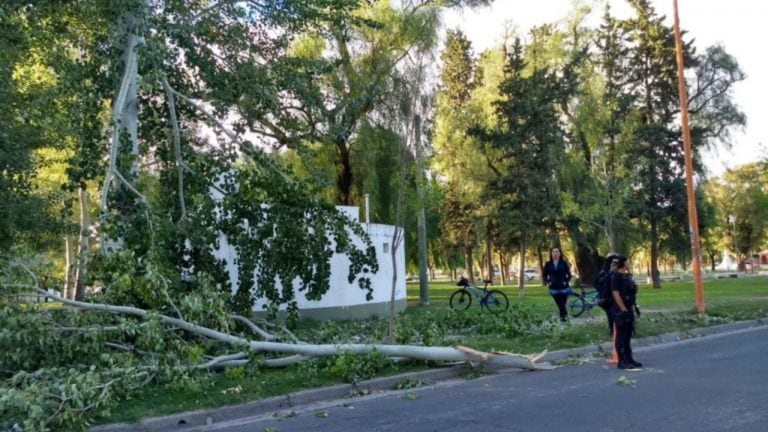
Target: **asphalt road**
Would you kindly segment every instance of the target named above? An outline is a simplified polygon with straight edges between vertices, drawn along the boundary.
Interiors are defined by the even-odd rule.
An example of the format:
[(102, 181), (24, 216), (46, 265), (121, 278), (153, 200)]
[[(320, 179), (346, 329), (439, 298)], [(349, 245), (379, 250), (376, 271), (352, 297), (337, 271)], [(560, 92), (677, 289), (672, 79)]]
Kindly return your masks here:
[(229, 432), (352, 431), (442, 432), (461, 431), (590, 431), (711, 431), (768, 432), (768, 326), (635, 350), (635, 357), (647, 366), (640, 372), (621, 371), (598, 362), (560, 367), (552, 371), (504, 373), (469, 381), (457, 380), (428, 387), (293, 408), (293, 412), (282, 412), (279, 419), (271, 415), (234, 420), (198, 430), (220, 430)]

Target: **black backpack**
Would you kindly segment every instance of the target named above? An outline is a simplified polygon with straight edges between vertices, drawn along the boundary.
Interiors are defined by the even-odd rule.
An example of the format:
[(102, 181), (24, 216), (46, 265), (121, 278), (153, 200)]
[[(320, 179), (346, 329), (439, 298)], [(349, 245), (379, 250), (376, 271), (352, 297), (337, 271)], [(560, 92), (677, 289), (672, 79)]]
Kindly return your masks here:
[(595, 281), (595, 288), (599, 299), (598, 303), (601, 307), (606, 308), (609, 306), (612, 300), (612, 296), (610, 284), (611, 278), (610, 271), (605, 269), (600, 271)]

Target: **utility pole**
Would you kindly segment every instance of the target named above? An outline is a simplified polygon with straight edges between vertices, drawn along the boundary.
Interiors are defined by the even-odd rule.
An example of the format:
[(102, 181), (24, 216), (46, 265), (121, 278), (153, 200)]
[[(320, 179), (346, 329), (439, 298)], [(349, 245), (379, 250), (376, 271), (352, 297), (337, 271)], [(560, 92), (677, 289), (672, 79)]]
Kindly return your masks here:
[(697, 213), (693, 181), (692, 154), (691, 138), (689, 127), (687, 94), (684, 73), (684, 64), (683, 49), (677, 0), (673, 0), (674, 14), (674, 28), (676, 47), (676, 54), (678, 74), (678, 87), (681, 112), (681, 119), (683, 135), (688, 214), (691, 239), (691, 247), (696, 310), (700, 314), (704, 313), (705, 309), (701, 263)]
[(426, 239), (426, 222), (424, 204), (424, 181), (423, 161), (421, 141), (421, 117), (417, 113), (414, 117), (414, 125), (416, 157), (418, 170), (417, 179), (418, 214), (417, 223), (419, 274), (419, 281), (420, 305), (425, 306), (429, 304), (427, 266)]

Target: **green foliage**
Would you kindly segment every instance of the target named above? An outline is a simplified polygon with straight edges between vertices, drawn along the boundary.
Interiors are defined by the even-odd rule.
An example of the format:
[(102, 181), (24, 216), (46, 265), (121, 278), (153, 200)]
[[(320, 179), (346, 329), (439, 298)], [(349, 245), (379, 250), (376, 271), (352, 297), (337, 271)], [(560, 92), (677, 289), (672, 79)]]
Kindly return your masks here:
[(445, 47), (442, 53), (441, 58), (443, 66), (440, 72), (441, 91), (445, 96), (452, 107), (459, 108), (466, 105), (469, 101), (475, 83), (473, 81), (474, 62), (471, 50), (471, 43), (460, 30), (448, 30), (446, 37)]
[(551, 179), (562, 149), (562, 132), (555, 105), (558, 100), (565, 97), (563, 84), (554, 71), (534, 68), (529, 74), (523, 55), (523, 46), (517, 38), (505, 62), (504, 79), (500, 84), (499, 91), (502, 99), (494, 103), (499, 127), (490, 130), (474, 129), (473, 134), (499, 152), (499, 157), (494, 161), (492, 169), (496, 175), (488, 182), (484, 198), (495, 204), (494, 214), (500, 219), (500, 243), (510, 249), (522, 239), (530, 241), (534, 229), (548, 226), (548, 217), (557, 212), (557, 187)]
[(384, 357), (379, 351), (375, 350), (367, 354), (360, 355), (342, 351), (336, 358), (330, 368), (330, 372), (342, 378), (347, 382), (356, 384), (363, 380), (369, 379), (375, 376), (385, 368), (391, 365), (391, 360)]

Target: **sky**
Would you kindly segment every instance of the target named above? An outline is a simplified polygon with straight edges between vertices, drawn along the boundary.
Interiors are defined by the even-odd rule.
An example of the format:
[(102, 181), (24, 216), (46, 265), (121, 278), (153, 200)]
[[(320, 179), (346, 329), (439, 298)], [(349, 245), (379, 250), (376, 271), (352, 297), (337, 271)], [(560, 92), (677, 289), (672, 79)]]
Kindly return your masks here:
[[(768, 41), (768, 2), (760, 0), (678, 0), (681, 27), (688, 32), (689, 37), (695, 38), (698, 51), (702, 52), (705, 47), (720, 43), (738, 61), (747, 76), (746, 80), (736, 84), (733, 93), (733, 98), (747, 116), (747, 124), (744, 129), (733, 133), (731, 149), (720, 144), (716, 150), (703, 154), (703, 160), (711, 175), (719, 175), (729, 168), (768, 157), (768, 59), (768, 51), (765, 46)], [(472, 42), (474, 52), (479, 53), (500, 43), (505, 29), (511, 25), (524, 35), (532, 26), (562, 20), (573, 8), (574, 0), (495, 0), (493, 6), (474, 10), (450, 11), (443, 17), (445, 28), (460, 28)], [(666, 15), (668, 24), (672, 26), (673, 12), (673, 0), (650, 0), (660, 14)], [(628, 17), (631, 11), (624, 0), (609, 0), (613, 14), (619, 17)], [(593, 2), (596, 6), (594, 19), (598, 20), (602, 14), (604, 2)]]

